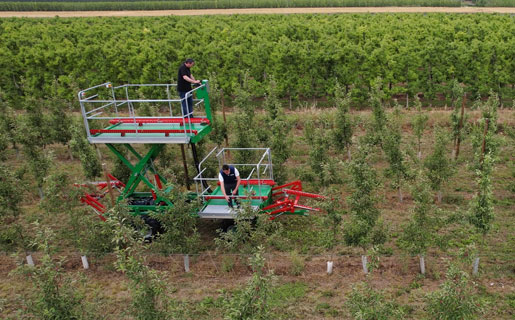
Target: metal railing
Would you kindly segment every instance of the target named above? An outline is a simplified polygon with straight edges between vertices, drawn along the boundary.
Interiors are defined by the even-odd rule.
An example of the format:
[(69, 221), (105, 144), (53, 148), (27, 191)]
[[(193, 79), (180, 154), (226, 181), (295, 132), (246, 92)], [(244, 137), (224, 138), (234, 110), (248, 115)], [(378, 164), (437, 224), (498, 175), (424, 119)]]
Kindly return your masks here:
[[(198, 107), (204, 105), (205, 99), (193, 99), (193, 105), (191, 109), (188, 103), (189, 97), (193, 97), (195, 92), (202, 89), (208, 89), (208, 83), (205, 79), (201, 85), (186, 93), (185, 97), (181, 98), (171, 93), (176, 91), (176, 84), (126, 84), (118, 86), (113, 86), (111, 81), (82, 90), (78, 94), (78, 98), (80, 103), (82, 116), (88, 139), (92, 137), (91, 129), (93, 122), (98, 122), (93, 127), (107, 128), (109, 121), (121, 120), (126, 124), (132, 125), (132, 129), (137, 136), (142, 128), (138, 122), (139, 119), (174, 119), (183, 124), (182, 130), (185, 137), (189, 132), (186, 125), (192, 126), (191, 116), (192, 118), (194, 108), (200, 109), (201, 116), (205, 116), (208, 111)], [(157, 114), (154, 116), (142, 116), (141, 107), (143, 103), (153, 104), (157, 109)], [(141, 97), (145, 90), (151, 93), (149, 97)], [(182, 106), (183, 102), (186, 106), (186, 110), (193, 110), (185, 114)], [(134, 97), (136, 94), (138, 98)]]
[[(212, 198), (213, 196), (209, 194), (213, 189), (207, 184), (210, 182), (219, 181), (218, 174), (224, 164), (230, 165), (242, 172), (241, 167), (251, 167), (250, 173), (245, 178), (240, 176), (241, 182), (246, 181), (248, 193), (252, 193), (254, 190), (253, 186), (248, 182), (252, 180), (256, 179), (257, 193), (253, 195), (260, 198), (264, 196), (261, 186), (265, 180), (273, 180), (273, 171), (271, 151), (270, 148), (225, 148), (219, 149), (216, 147), (209, 152), (203, 160), (199, 162), (198, 174), (193, 179), (196, 185), (196, 190), (198, 197), (202, 200), (206, 200), (207, 197)], [(256, 157), (257, 162), (253, 163), (233, 163), (228, 160), (228, 153), (243, 152), (246, 151), (263, 152)], [(206, 164), (207, 160), (217, 158), (218, 167), (216, 173), (216, 177), (206, 177), (205, 173), (207, 169)], [(233, 198), (247, 198), (247, 195), (237, 195)]]

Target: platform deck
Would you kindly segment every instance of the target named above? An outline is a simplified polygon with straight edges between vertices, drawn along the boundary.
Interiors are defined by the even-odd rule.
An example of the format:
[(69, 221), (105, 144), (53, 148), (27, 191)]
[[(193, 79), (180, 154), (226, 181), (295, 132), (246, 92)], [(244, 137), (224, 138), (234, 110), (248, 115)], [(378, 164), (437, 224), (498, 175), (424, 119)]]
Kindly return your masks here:
[[(183, 126), (178, 123), (145, 123), (141, 125), (122, 123), (111, 125), (103, 129), (101, 133), (92, 134), (89, 138), (90, 143), (134, 143), (157, 144), (181, 144), (198, 141), (204, 136), (211, 131), (211, 126), (206, 124), (197, 123), (187, 124)], [(118, 130), (127, 130), (135, 132), (123, 132), (125, 133), (115, 132)], [(180, 132), (166, 132), (166, 130), (180, 130)], [(152, 130), (153, 132), (138, 132), (141, 130)], [(104, 131), (113, 131), (112, 133)], [(163, 130), (163, 132), (155, 132)]]
[[(199, 214), (199, 218), (212, 219), (234, 219), (238, 212), (237, 208), (232, 209), (229, 207), (225, 199), (209, 199), (204, 207)], [(272, 193), (272, 187), (268, 185), (251, 185), (249, 187), (253, 198), (250, 200), (246, 199), (239, 199), (242, 204), (251, 200), (251, 206), (256, 211), (265, 203), (269, 201)], [(222, 192), (220, 187), (217, 187), (211, 196), (223, 196)], [(239, 195), (244, 196), (247, 191), (247, 187), (241, 186), (239, 188)], [(260, 197), (267, 197), (266, 199)]]

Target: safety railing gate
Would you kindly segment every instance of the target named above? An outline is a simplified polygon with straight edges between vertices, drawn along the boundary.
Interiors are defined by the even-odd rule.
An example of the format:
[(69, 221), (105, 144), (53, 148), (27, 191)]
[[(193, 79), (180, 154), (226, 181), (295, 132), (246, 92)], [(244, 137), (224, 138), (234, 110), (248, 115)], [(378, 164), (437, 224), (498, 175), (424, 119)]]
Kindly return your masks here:
[[(212, 119), (208, 93), (208, 81), (204, 80), (202, 84), (188, 92), (183, 99), (179, 98), (176, 89), (176, 84), (126, 84), (118, 86), (114, 86), (109, 82), (80, 91), (78, 95), (85, 128), (87, 133), (88, 140), (92, 143), (181, 143), (197, 142), (209, 132)], [(188, 107), (188, 99), (193, 96), (193, 108)], [(190, 110), (194, 110), (186, 115), (183, 110)], [(186, 109), (180, 106), (185, 103)]]
[[(219, 182), (218, 175), (224, 163), (234, 167), (240, 172), (241, 185), (244, 191), (239, 193), (235, 198), (251, 202), (254, 207), (260, 207), (261, 204), (268, 203), (271, 199), (271, 188), (275, 183), (273, 179), (273, 171), (271, 151), (269, 148), (213, 148), (203, 160), (199, 162), (199, 174), (194, 177), (198, 199), (205, 203), (214, 200), (222, 201), (222, 206), (227, 204), (223, 204), (224, 196), (217, 191)], [(249, 163), (235, 163), (232, 160), (237, 152), (246, 152), (252, 154), (255, 160)]]

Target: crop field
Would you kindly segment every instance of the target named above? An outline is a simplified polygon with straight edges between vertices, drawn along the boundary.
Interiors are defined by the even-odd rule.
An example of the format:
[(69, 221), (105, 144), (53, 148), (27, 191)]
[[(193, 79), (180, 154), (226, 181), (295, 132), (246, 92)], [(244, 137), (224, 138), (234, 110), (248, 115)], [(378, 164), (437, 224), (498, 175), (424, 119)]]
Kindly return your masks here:
[[(515, 34), (514, 16), (499, 14), (344, 14), (252, 15), (168, 17), (0, 18), (0, 249), (0, 314), (2, 319), (513, 319), (515, 312)], [(215, 146), (272, 148), (274, 178), (279, 184), (300, 179), (305, 191), (326, 196), (303, 204), (320, 209), (305, 216), (280, 216), (273, 220), (244, 204), (233, 224), (192, 216), (199, 205), (188, 188), (196, 174), (191, 147), (184, 147), (190, 174), (185, 178), (180, 147), (170, 143), (149, 170), (160, 171), (173, 188), (166, 195), (173, 204), (165, 213), (152, 215), (164, 229), (151, 241), (142, 241), (149, 228), (122, 203), (112, 205), (106, 194), (107, 220), (103, 221), (79, 200), (84, 191), (73, 184), (105, 180), (106, 171), (126, 183), (132, 173), (102, 144), (88, 143), (77, 96), (80, 90), (109, 81), (115, 84), (176, 83), (178, 66), (189, 56), (197, 61), (191, 70), (197, 79), (207, 79), (213, 112), (212, 131), (195, 147), (201, 159)], [(138, 105), (137, 113), (155, 118), (163, 107), (153, 102)], [(132, 161), (152, 146), (139, 143), (126, 158)], [(144, 99), (151, 89), (136, 91)], [(235, 153), (234, 163), (247, 163)]]
[(0, 11), (116, 11), (139, 10), (194, 10), (217, 9), (266, 8), (318, 8), (322, 7), (329, 8), (364, 7), (443, 7), (447, 8), (456, 7), (514, 7), (515, 5), (512, 0), (478, 0), (474, 1), (456, 0), (257, 0), (253, 1), (231, 0), (195, 0), (191, 1), (161, 0), (144, 1), (138, 0), (126, 0), (104, 1), (95, 0), (59, 1), (29, 1), (25, 0), (9, 1), (1, 0), (0, 5)]
[[(459, 7), (463, 1), (460, 0), (343, 0), (261, 0), (253, 1), (231, 0), (204, 0), (182, 1), (159, 0), (155, 1), (54, 1), (21, 1), (0, 1), (0, 11), (62, 11), (107, 10), (180, 10), (203, 9), (259, 8), (321, 7), (361, 7), (418, 6)], [(494, 0), (500, 3), (504, 0)], [(491, 5), (488, 1), (484, 5)]]

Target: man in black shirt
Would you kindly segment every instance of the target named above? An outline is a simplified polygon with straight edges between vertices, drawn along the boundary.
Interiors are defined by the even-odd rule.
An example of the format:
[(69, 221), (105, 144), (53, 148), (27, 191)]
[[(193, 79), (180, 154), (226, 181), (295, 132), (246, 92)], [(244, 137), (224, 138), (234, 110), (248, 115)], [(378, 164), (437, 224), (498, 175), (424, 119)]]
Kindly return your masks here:
[(224, 164), (221, 169), (219, 173), (219, 180), (221, 188), (222, 193), (224, 196), (230, 208), (233, 208), (233, 199), (234, 199), (239, 209), (240, 205), (238, 198), (238, 189), (240, 185), (241, 181), (239, 171), (235, 167)]
[(191, 94), (186, 100), (186, 93), (192, 90), (191, 84), (199, 84), (202, 82), (195, 79), (191, 73), (191, 68), (195, 63), (193, 59), (189, 58), (180, 66), (178, 72), (177, 89), (181, 99), (182, 111), (184, 117), (193, 117), (193, 98)]

